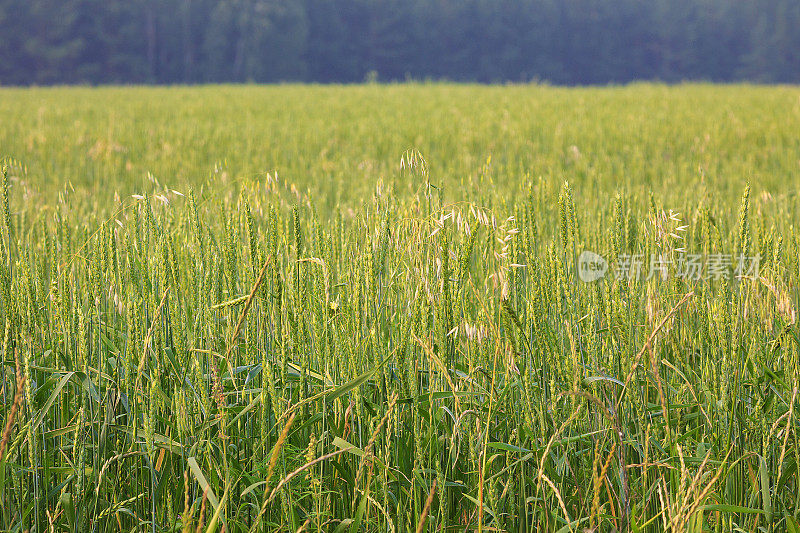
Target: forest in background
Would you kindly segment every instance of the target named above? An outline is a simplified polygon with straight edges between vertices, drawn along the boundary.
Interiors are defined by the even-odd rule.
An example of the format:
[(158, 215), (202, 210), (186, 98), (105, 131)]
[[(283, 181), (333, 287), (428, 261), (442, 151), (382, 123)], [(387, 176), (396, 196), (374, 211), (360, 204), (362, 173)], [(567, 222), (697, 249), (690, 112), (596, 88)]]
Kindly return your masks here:
[(0, 0), (0, 81), (1, 85), (140, 83), (172, 84), (222, 82), (344, 82), (416, 80), (445, 80), (489, 83), (541, 81), (565, 85), (619, 83), (642, 79), (672, 82), (687, 80), (800, 83), (800, 4), (795, 0), (103, 0)]

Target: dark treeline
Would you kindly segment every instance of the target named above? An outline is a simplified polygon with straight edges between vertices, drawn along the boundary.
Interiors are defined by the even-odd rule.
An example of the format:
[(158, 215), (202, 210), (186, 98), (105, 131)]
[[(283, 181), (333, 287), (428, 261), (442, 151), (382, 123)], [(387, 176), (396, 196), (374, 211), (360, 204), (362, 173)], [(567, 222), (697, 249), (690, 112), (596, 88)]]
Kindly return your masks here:
[(366, 80), (440, 79), (483, 82), (540, 80), (561, 84), (624, 82), (636, 79), (790, 82), (800, 82), (800, 0), (0, 0), (0, 84), (262, 82), (291, 81), (349, 82)]

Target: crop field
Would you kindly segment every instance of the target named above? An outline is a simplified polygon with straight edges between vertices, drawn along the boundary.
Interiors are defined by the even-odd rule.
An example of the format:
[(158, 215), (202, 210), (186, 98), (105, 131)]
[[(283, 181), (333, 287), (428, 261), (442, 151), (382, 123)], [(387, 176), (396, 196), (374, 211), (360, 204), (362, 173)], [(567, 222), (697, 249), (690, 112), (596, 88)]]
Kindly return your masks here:
[(0, 89), (0, 350), (1, 360), (0, 531), (250, 531), (367, 532), (800, 531), (800, 328), (797, 317), (800, 276), (800, 88), (792, 87), (639, 84), (604, 88), (560, 88), (536, 85), (371, 84), (356, 86), (247, 86)]

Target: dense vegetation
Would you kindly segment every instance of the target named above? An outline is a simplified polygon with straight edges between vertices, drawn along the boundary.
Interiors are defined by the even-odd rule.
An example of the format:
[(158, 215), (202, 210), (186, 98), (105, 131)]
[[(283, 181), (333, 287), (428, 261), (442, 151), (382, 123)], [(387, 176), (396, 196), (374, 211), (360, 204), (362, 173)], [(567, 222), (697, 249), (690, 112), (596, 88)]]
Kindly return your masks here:
[[(2, 166), (0, 293), (3, 435), (0, 444), (0, 529), (18, 531), (461, 531), (620, 530), (643, 531), (797, 531), (800, 492), (798, 432), (800, 224), (796, 177), (800, 168), (800, 89), (786, 88), (645, 85), (611, 89), (409, 86), (140, 89), (41, 89), (0, 91)], [(760, 270), (736, 278), (732, 263), (717, 277), (642, 276), (581, 281), (576, 258), (584, 249), (603, 255), (615, 268), (631, 254), (664, 256), (674, 267), (690, 254), (760, 256)]]
[(0, 0), (0, 84), (115, 83), (185, 83), (239, 81), (278, 81), (357, 82), (376, 77), (381, 80), (440, 79), (487, 82), (544, 80), (560, 84), (609, 83), (643, 79), (800, 82), (800, 4), (795, 0), (207, 0)]

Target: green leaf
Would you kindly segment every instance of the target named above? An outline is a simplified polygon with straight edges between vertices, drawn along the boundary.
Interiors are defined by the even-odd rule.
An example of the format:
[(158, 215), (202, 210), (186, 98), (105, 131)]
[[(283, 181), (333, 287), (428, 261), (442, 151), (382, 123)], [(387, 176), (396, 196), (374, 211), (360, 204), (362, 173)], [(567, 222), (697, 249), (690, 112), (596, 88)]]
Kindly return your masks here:
[(347, 527), (353, 523), (353, 521), (350, 517), (346, 519), (342, 520), (335, 530), (334, 529), (334, 533), (343, 533)]
[(759, 456), (759, 474), (761, 490), (762, 507), (765, 513), (767, 522), (770, 523), (772, 520), (772, 501), (770, 492), (768, 468), (765, 459), (761, 456)]
[(34, 429), (38, 428), (47, 412), (69, 380), (71, 378), (77, 373), (73, 372), (67, 372), (60, 380), (44, 405), (36, 416), (34, 423)]
[(742, 506), (726, 504), (709, 504), (698, 507), (698, 509), (702, 511), (714, 511), (726, 513), (749, 514), (764, 514), (764, 511), (758, 509), (750, 508)]
[(74, 504), (72, 496), (70, 492), (65, 492), (60, 496), (59, 501), (64, 510), (67, 517), (68, 522), (72, 531), (76, 531), (76, 517)]
[(187, 463), (194, 476), (197, 480), (203, 492), (207, 492), (208, 501), (214, 506), (215, 510), (219, 508), (219, 501), (200, 468), (195, 458), (196, 457), (188, 457)]
[(576, 519), (564, 526), (559, 529), (556, 533), (563, 533), (579, 531), (576, 527), (581, 523), (586, 521), (590, 519), (590, 517), (586, 517), (582, 518)]
[(332, 401), (344, 395), (363, 384), (367, 381), (389, 361), (390, 357), (386, 357), (383, 361), (373, 368), (350, 381), (332, 390), (326, 394), (327, 398)]
[(582, 383), (586, 386), (599, 381), (607, 381), (624, 387), (624, 383), (619, 380), (612, 377), (604, 376), (591, 376), (583, 379)]
[(368, 501), (366, 492), (362, 497), (356, 512), (356, 515), (349, 529), (349, 533), (358, 533), (366, 508)]
[(267, 484), (269, 482), (265, 481), (259, 481), (252, 484), (245, 489), (241, 494), (240, 498), (243, 499), (249, 494), (259, 487)]
[(349, 452), (359, 457), (363, 457), (365, 452), (359, 448), (342, 439), (339, 437), (335, 437), (332, 443), (335, 446), (340, 449), (348, 449)]
[(496, 442), (490, 442), (485, 445), (492, 448), (511, 452), (524, 453), (529, 453), (532, 451), (527, 449), (512, 445), (504, 443)]

